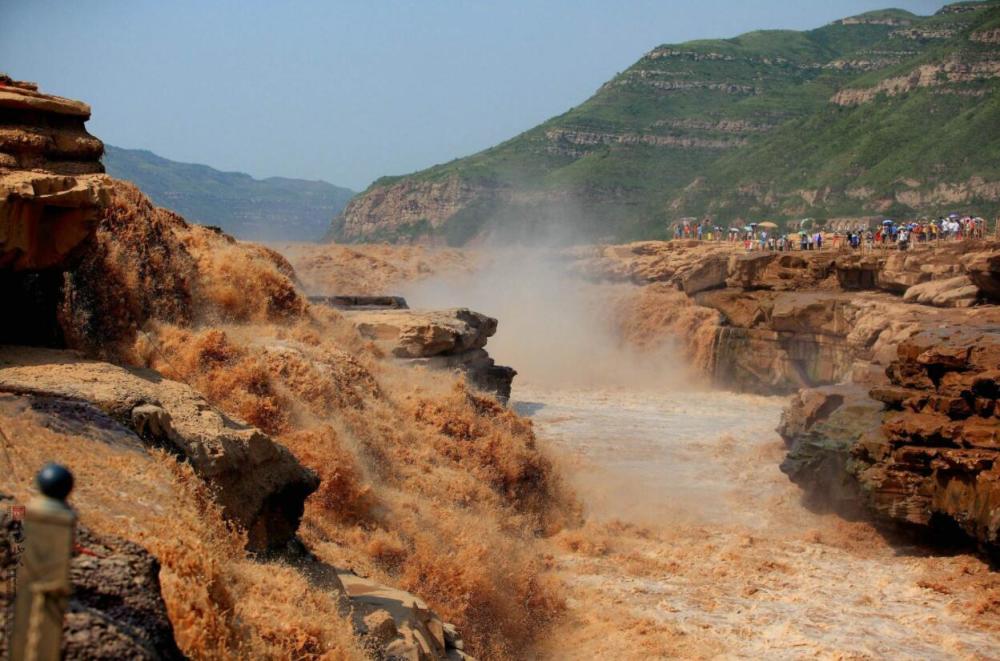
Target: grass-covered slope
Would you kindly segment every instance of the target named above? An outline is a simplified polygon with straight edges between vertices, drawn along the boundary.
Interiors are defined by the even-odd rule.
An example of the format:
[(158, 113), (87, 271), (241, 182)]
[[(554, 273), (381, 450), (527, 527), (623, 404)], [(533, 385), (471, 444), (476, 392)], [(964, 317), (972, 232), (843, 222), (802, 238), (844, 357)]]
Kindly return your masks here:
[(291, 240), (312, 241), (320, 239), (328, 229), (329, 219), (341, 211), (354, 192), (325, 182), (275, 177), (260, 180), (243, 173), (220, 171), (204, 165), (175, 162), (144, 150), (131, 150), (106, 145), (103, 161), (109, 174), (114, 177), (132, 181), (158, 205), (171, 209), (197, 223), (221, 227), (225, 231), (241, 239), (258, 240)]
[(664, 236), (670, 223), (683, 216), (712, 216), (720, 222), (766, 215), (781, 219), (931, 212), (939, 207), (996, 206), (998, 135), (996, 87), (1000, 73), (1000, 46), (987, 37), (1000, 19), (1000, 1), (951, 5), (930, 18), (890, 9), (842, 20), (812, 31), (760, 31), (725, 40), (708, 40), (655, 48), (579, 106), (491, 149), (404, 177), (379, 179), (334, 221), (334, 236), (349, 240), (406, 240), (429, 234), (457, 244), (485, 234), (532, 236), (555, 231), (577, 237), (623, 239)]

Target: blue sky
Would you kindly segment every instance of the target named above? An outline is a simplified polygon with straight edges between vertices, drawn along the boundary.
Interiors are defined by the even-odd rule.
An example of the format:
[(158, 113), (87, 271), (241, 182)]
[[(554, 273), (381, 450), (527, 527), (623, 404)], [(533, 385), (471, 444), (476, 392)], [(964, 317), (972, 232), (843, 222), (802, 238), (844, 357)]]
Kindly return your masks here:
[(112, 145), (149, 149), (163, 156), (261, 176), (275, 175), (326, 180), (360, 190), (380, 175), (405, 173), (477, 151), (514, 135), (587, 99), (601, 84), (655, 46), (698, 38), (730, 37), (750, 30), (768, 28), (806, 29), (868, 10), (896, 6), (921, 14), (934, 13), (942, 1), (893, 0), (551, 0), (488, 2), (450, 0), (306, 2), (302, 1), (0, 0), (0, 71), (39, 83), (45, 91), (86, 101), (94, 107), (90, 131)]

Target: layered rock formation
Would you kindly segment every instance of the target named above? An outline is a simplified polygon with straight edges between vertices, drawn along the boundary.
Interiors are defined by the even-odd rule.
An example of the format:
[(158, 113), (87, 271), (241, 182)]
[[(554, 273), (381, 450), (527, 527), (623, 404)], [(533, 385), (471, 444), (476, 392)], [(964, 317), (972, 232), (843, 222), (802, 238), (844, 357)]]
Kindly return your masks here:
[(925, 324), (947, 319), (957, 323), (975, 320), (980, 312), (971, 305), (996, 301), (994, 262), (1000, 254), (1000, 242), (957, 243), (908, 251), (867, 254), (827, 251), (776, 253), (759, 252), (747, 253), (730, 245), (674, 241), (580, 248), (563, 253), (571, 271), (586, 278), (644, 285), (661, 282), (687, 295), (692, 304), (721, 313), (707, 363), (703, 366), (719, 384), (784, 394), (802, 387), (836, 383), (851, 374), (858, 364), (887, 366), (893, 359), (895, 345)]
[(110, 181), (104, 175), (100, 159), (103, 149), (101, 142), (86, 132), (84, 124), (90, 115), (90, 108), (84, 103), (40, 93), (34, 85), (0, 77), (0, 306), (9, 310), (23, 310), (22, 318), (0, 331), (0, 341), (44, 340), (55, 343), (54, 300), (61, 276), (57, 273), (70, 267), (85, 241), (92, 235), (110, 198)]
[(90, 107), (85, 103), (39, 92), (36, 85), (0, 76), (0, 167), (9, 169), (40, 170), (66, 175), (79, 175), (103, 173), (104, 169), (100, 162), (103, 151), (103, 142), (87, 133), (84, 125), (91, 115)]
[(959, 529), (990, 554), (1000, 554), (1000, 411), (1000, 312), (995, 308), (979, 318), (959, 324), (941, 324), (920, 331), (898, 345), (896, 359), (886, 368), (887, 382), (870, 388), (854, 384), (804, 391), (795, 397), (779, 429), (790, 448), (782, 468), (812, 499), (855, 511), (868, 510), (880, 519), (945, 535)]
[(40, 93), (34, 84), (0, 78), (0, 267), (18, 270), (47, 268), (59, 265), (93, 230), (108, 199), (108, 182), (100, 159), (104, 149), (101, 141), (88, 134), (83, 124), (90, 118), (90, 107), (81, 102)]
[(437, 311), (420, 311), (396, 309), (369, 310), (353, 309), (347, 315), (363, 337), (370, 339), (389, 354), (410, 364), (426, 366), (437, 369), (456, 370), (464, 373), (471, 384), (480, 389), (495, 394), (500, 401), (506, 403), (510, 396), (512, 381), (517, 372), (509, 367), (496, 365), (484, 348), (489, 338), (496, 333), (498, 323), (496, 319), (462, 308)]
[[(1000, 475), (995, 467), (1000, 456), (1000, 420), (997, 401), (1000, 388), (1000, 301), (997, 297), (1000, 241), (968, 241), (871, 254), (843, 251), (768, 253), (694, 242), (648, 243), (578, 249), (563, 254), (572, 270), (592, 279), (635, 283), (665, 305), (707, 309), (718, 314), (687, 315), (701, 320), (702, 330), (678, 338), (691, 354), (705, 353), (700, 365), (717, 384), (753, 392), (796, 392), (779, 428), (790, 450), (780, 468), (803, 489), (808, 503), (854, 516), (867, 513), (887, 522), (930, 532), (938, 540), (962, 533), (990, 553), (1000, 553)], [(706, 330), (712, 347), (692, 347), (691, 339)], [(683, 297), (680, 301), (655, 293), (664, 285)], [(677, 333), (677, 326), (668, 324), (663, 332)]]

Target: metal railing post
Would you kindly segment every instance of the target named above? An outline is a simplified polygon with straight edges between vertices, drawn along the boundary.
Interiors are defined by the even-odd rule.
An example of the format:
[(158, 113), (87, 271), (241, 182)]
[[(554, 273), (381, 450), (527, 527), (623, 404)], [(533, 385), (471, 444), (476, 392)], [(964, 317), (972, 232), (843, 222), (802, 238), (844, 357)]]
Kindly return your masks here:
[(71, 591), (70, 564), (74, 538), (76, 515), (64, 501), (73, 487), (73, 475), (65, 468), (56, 464), (48, 464), (37, 474), (36, 481), (41, 494), (30, 501), (26, 508), (24, 518), (24, 546), (17, 574), (14, 619), (14, 631), (11, 643), (11, 658), (15, 661), (59, 661), (64, 616)]

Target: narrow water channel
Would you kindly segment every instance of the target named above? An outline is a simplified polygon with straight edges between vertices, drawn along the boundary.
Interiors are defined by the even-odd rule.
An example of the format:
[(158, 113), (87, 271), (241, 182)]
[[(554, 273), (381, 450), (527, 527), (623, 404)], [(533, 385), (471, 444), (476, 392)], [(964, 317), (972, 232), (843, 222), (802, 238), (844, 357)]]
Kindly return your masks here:
[(507, 254), (493, 258), (493, 266), (462, 279), (429, 281), (404, 293), (415, 307), (470, 306), (500, 319), (499, 331), (487, 347), (498, 363), (516, 367), (512, 406), (533, 421), (540, 444), (558, 460), (562, 474), (586, 507), (587, 525), (552, 538), (552, 568), (565, 585), (567, 610), (564, 622), (534, 654), (543, 659), (620, 658), (681, 658), (1000, 659), (1000, 577), (975, 555), (940, 555), (896, 540), (891, 543), (870, 524), (809, 511), (800, 503), (800, 491), (777, 469), (786, 451), (776, 430), (786, 399), (704, 389), (668, 344), (658, 354), (639, 353), (623, 345), (610, 322), (609, 305), (621, 287), (583, 284), (540, 258)]
[[(660, 637), (643, 642), (631, 634), (613, 645), (640, 645), (624, 654), (767, 658), (1000, 658), (1000, 637), (983, 605), (977, 577), (990, 581), (982, 562), (970, 556), (933, 556), (915, 547), (892, 546), (869, 525), (809, 512), (800, 505), (798, 490), (777, 470), (784, 448), (775, 431), (785, 400), (720, 392), (673, 392), (536, 388), (523, 384), (515, 388), (514, 407), (534, 421), (539, 440), (558, 456), (594, 521), (604, 522), (605, 553), (560, 553), (555, 564), (570, 589), (570, 607), (576, 614), (578, 652), (605, 653), (615, 635), (587, 634), (585, 628), (649, 631), (650, 622)], [(559, 657), (561, 651), (548, 648), (543, 654)]]

